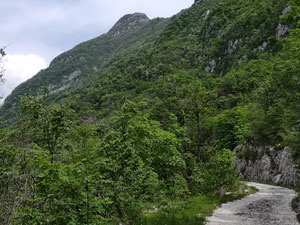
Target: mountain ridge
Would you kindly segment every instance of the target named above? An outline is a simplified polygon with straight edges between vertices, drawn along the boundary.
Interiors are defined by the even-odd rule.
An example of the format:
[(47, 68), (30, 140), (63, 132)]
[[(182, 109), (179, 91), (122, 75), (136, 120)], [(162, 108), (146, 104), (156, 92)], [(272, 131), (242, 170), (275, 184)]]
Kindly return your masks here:
[[(172, 30), (167, 25), (169, 20), (175, 25), (177, 20), (187, 14), (183, 11), (169, 19), (164, 19), (160, 18), (151, 20), (143, 13), (129, 14), (122, 17), (107, 33), (89, 41), (79, 44), (72, 49), (56, 57), (50, 64), (49, 68), (42, 71), (36, 76), (24, 83), (18, 86), (6, 100), (0, 110), (0, 114), (7, 118), (7, 115), (15, 114), (18, 109), (19, 101), (20, 97), (26, 94), (38, 95), (38, 90), (42, 88), (46, 94), (58, 94), (71, 87), (75, 86), (87, 77), (93, 74), (101, 73), (105, 73), (105, 68), (110, 67), (112, 62), (122, 58), (122, 51), (124, 56), (131, 46), (138, 46), (139, 42), (149, 43), (154, 40), (159, 41), (162, 37), (165, 39), (171, 37), (166, 30)], [(186, 15), (187, 18), (194, 17), (194, 22), (187, 24), (183, 27), (179, 28), (178, 33), (184, 33), (187, 28), (191, 28), (195, 24), (201, 24), (200, 33), (194, 31), (190, 34), (190, 38), (195, 38), (199, 35), (203, 36), (201, 45), (194, 49), (194, 53), (190, 50), (191, 54), (199, 54), (199, 61), (190, 60), (190, 63), (197, 63), (192, 67), (200, 66), (203, 71), (221, 76), (234, 64), (240, 64), (253, 58), (261, 52), (268, 51), (274, 51), (274, 43), (269, 43), (268, 37), (275, 36), (279, 25), (279, 16), (274, 15), (272, 27), (267, 29), (258, 27), (258, 32), (261, 32), (257, 39), (249, 38), (252, 33), (248, 31), (243, 34), (233, 32), (234, 29), (240, 29), (239, 26), (229, 23), (229, 18), (223, 18), (219, 21), (220, 16), (213, 9), (220, 10), (230, 4), (222, 1), (217, 3), (213, 0), (208, 1), (195, 1), (202, 4), (194, 4), (189, 11), (190, 15)], [(235, 9), (251, 18), (252, 12), (242, 12), (246, 9), (239, 9), (240, 5), (236, 5)], [(221, 21), (226, 28), (218, 26)], [(201, 8), (201, 12), (197, 12), (197, 8)], [(281, 7), (280, 14), (285, 7)], [(287, 30), (285, 26), (282, 26), (283, 30)], [(261, 23), (261, 21), (253, 21), (256, 23)], [(177, 54), (182, 54), (180, 49)], [(191, 43), (197, 41), (191, 39)], [(133, 27), (129, 24), (133, 22)], [(160, 59), (161, 62), (166, 59)], [(188, 40), (186, 44), (189, 45)]]
[(144, 13), (134, 13), (123, 16), (108, 32), (88, 41), (78, 44), (73, 48), (59, 55), (52, 60), (48, 68), (42, 70), (32, 78), (24, 82), (15, 88), (9, 96), (5, 100), (0, 109), (0, 114), (7, 118), (7, 115), (11, 115), (17, 113), (21, 96), (28, 94), (36, 96), (39, 95), (52, 95), (58, 94), (69, 88), (78, 84), (87, 77), (99, 71), (105, 70), (105, 67), (115, 58), (119, 58), (131, 51), (131, 46), (138, 48), (152, 41), (157, 36), (167, 23), (169, 19), (159, 18), (150, 20)]

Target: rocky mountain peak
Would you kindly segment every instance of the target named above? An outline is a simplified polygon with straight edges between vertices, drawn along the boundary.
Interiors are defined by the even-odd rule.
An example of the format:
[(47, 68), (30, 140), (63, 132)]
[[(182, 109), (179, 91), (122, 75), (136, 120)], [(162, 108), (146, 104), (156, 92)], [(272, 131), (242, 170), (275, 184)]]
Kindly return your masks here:
[(205, 2), (207, 0), (195, 0), (195, 4)]
[(119, 37), (124, 35), (139, 28), (149, 21), (150, 21), (146, 14), (142, 13), (135, 13), (133, 14), (128, 14), (122, 17), (112, 28), (109, 32), (113, 37)]

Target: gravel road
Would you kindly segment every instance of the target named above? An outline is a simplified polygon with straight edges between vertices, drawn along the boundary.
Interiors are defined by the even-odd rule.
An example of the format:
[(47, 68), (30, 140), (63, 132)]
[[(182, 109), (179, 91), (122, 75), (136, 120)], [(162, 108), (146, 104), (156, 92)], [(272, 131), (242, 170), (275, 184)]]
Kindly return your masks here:
[(246, 197), (240, 200), (223, 204), (221, 207), (214, 211), (213, 215), (207, 219), (207, 225), (300, 225), (297, 221), (296, 215), (293, 211), (291, 207), (291, 202), (295, 195), (295, 191), (285, 188), (269, 185), (254, 183), (248, 183), (248, 185), (256, 187), (260, 191), (255, 194)]

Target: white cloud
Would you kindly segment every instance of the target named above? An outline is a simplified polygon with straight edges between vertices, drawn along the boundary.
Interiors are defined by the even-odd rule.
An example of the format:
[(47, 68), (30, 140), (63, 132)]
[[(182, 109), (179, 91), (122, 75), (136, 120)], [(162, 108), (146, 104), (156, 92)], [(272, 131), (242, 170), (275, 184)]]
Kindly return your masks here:
[(5, 72), (4, 74), (4, 78), (6, 81), (0, 88), (0, 95), (5, 97), (9, 95), (14, 88), (21, 83), (27, 80), (37, 73), (42, 69), (46, 68), (47, 64), (45, 60), (41, 57), (35, 54), (25, 54), (27, 55), (19, 54), (7, 54), (9, 55), (5, 56), (4, 63)]

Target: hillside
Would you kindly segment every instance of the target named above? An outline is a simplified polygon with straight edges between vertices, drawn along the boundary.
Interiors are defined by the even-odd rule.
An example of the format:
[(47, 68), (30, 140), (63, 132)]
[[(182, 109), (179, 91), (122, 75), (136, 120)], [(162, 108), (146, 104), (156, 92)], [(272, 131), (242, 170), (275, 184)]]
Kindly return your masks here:
[(119, 20), (109, 32), (94, 39), (80, 44), (76, 46), (72, 49), (58, 56), (53, 60), (48, 68), (40, 72), (34, 77), (18, 86), (6, 99), (3, 107), (1, 107), (0, 112), (7, 120), (18, 113), (20, 97), (28, 94), (36, 96), (43, 95), (60, 96), (66, 89), (73, 88), (83, 81), (87, 79), (98, 71), (104, 72), (112, 63), (136, 50), (153, 42), (168, 23), (168, 19), (159, 18), (151, 20), (144, 14), (140, 13), (133, 13), (135, 14), (126, 15)]
[[(20, 96), (27, 94), (38, 95), (39, 90), (50, 94), (61, 95), (64, 90), (76, 86), (79, 80), (89, 80), (91, 75), (98, 76), (103, 73), (110, 73), (112, 63), (123, 62), (127, 66), (127, 60), (137, 60), (128, 66), (136, 67), (137, 64), (141, 64), (140, 70), (149, 64), (151, 71), (143, 71), (139, 73), (154, 73), (142, 76), (152, 76), (156, 77), (162, 74), (168, 74), (173, 72), (168, 67), (173, 63), (177, 63), (174, 67), (175, 71), (182, 69), (195, 69), (199, 73), (212, 73), (218, 76), (222, 76), (233, 66), (248, 60), (255, 59), (260, 53), (265, 51), (270, 52), (275, 51), (281, 46), (276, 41), (276, 37), (283, 36), (288, 30), (279, 26), (279, 18), (288, 1), (267, 2), (253, 2), (251, 8), (242, 2), (224, 1), (209, 0), (211, 1), (202, 1), (187, 11), (173, 17), (170, 25), (165, 29), (168, 19), (155, 19), (151, 21), (143, 14), (130, 15), (137, 23), (130, 28), (130, 20), (126, 20), (128, 16), (124, 16), (108, 33), (88, 42), (80, 44), (73, 49), (55, 58), (48, 69), (41, 71), (38, 75), (16, 88), (6, 100), (0, 112), (3, 115), (15, 115), (18, 110)], [(152, 57), (150, 62), (144, 62), (147, 57)], [(137, 68), (131, 68), (135, 71), (129, 71), (135, 74)], [(140, 47), (144, 45), (148, 45), (156, 47)], [(135, 48), (143, 49), (136, 53)], [(164, 68), (154, 68), (160, 66)], [(122, 29), (127, 31), (123, 33)]]
[[(204, 224), (205, 216), (221, 202), (214, 194), (219, 190), (235, 190), (240, 185), (236, 172), (237, 160), (241, 175), (250, 178), (299, 186), (298, 179), (300, 122), (299, 106), (300, 58), (300, 0), (197, 0), (193, 6), (168, 19), (149, 20), (146, 15), (139, 13), (123, 16), (108, 33), (95, 39), (81, 44), (54, 59), (49, 68), (17, 87), (1, 109), (1, 113), (10, 125), (10, 129), (1, 129), (2, 161), (1, 170), (0, 203), (5, 203), (5, 210), (0, 211), (0, 221), (4, 224), (185, 224)], [(195, 202), (201, 202), (206, 208), (199, 213)], [(20, 115), (18, 121), (14, 116), (20, 106)], [(260, 166), (267, 168), (262, 175)], [(39, 93), (40, 88), (47, 89)], [(268, 162), (267, 167), (261, 161)]]

